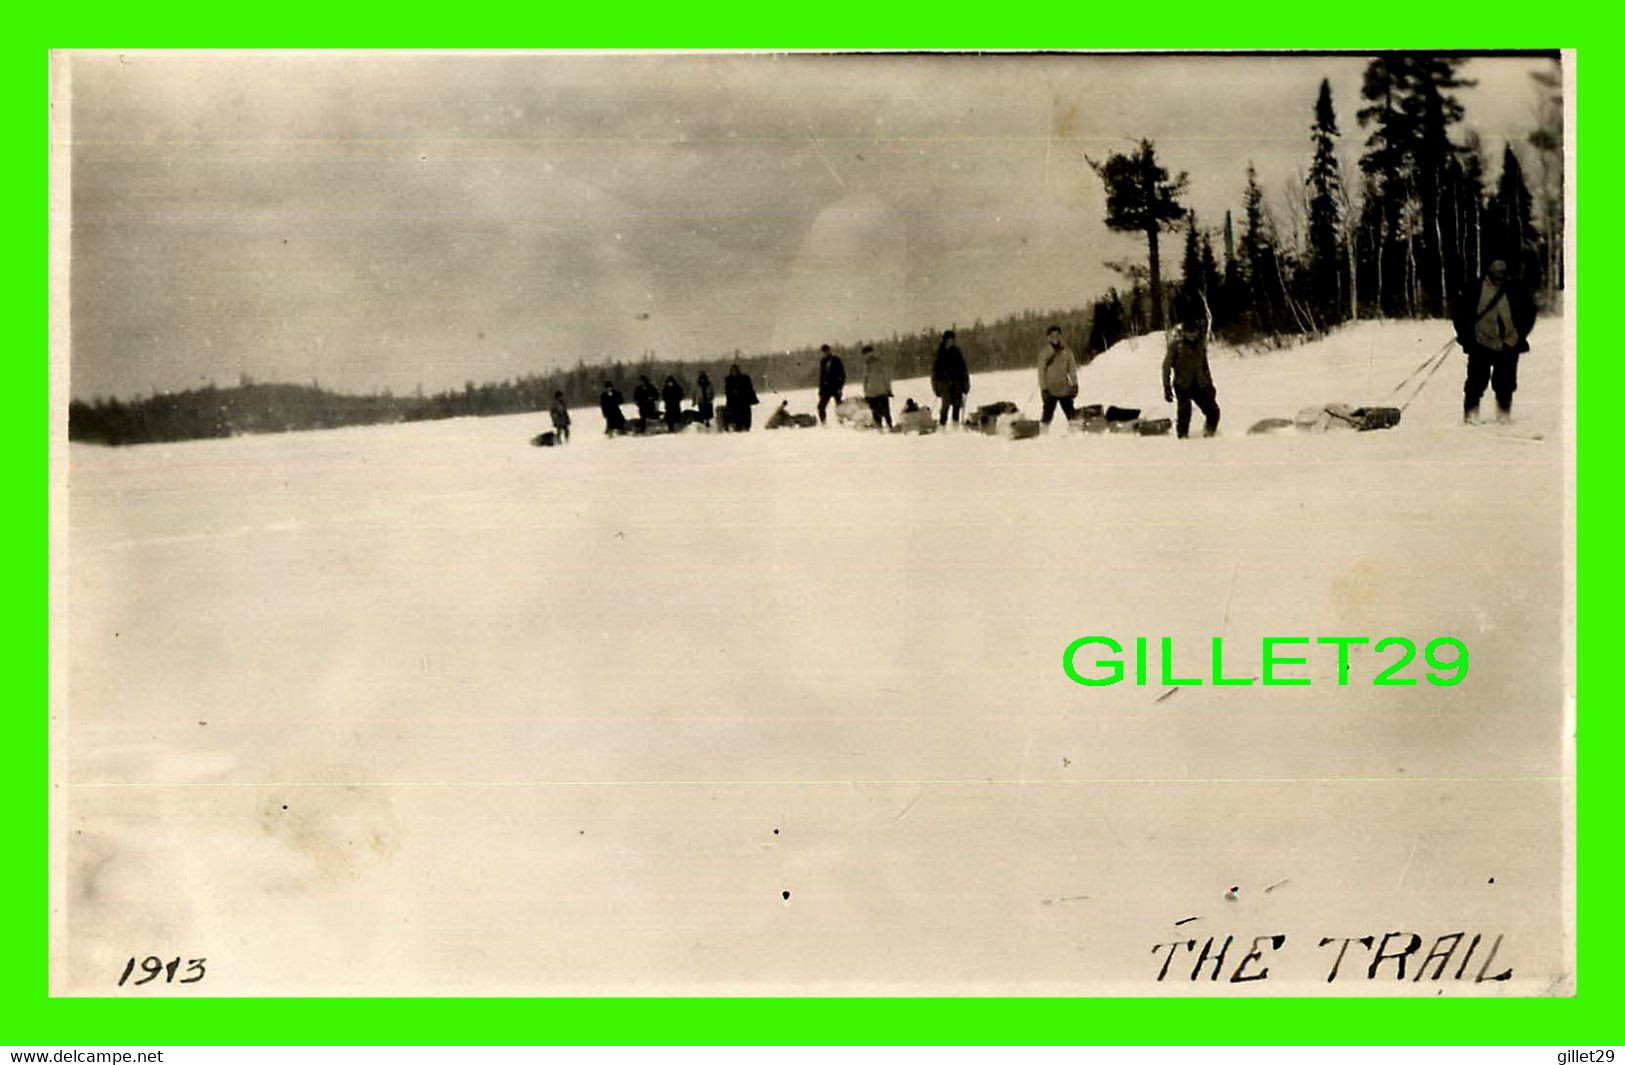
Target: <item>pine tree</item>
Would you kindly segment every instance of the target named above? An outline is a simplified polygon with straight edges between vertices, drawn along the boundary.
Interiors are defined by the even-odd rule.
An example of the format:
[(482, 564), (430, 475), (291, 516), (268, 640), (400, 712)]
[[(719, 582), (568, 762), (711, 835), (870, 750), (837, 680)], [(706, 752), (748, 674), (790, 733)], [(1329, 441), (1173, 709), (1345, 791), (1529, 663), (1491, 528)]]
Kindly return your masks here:
[(1329, 81), (1323, 78), (1315, 107), (1315, 119), (1310, 131), (1315, 151), (1307, 181), (1312, 192), (1309, 207), (1309, 272), (1312, 305), (1323, 322), (1336, 321), (1341, 303), (1339, 296), (1342, 257), (1339, 238), (1340, 217), (1339, 206), (1342, 191), (1340, 170), (1336, 154), (1336, 140), (1339, 136)]
[(1184, 172), (1171, 179), (1167, 170), (1157, 163), (1153, 142), (1142, 139), (1132, 155), (1112, 154), (1101, 164), (1089, 159), (1089, 165), (1102, 180), (1106, 194), (1106, 225), (1117, 231), (1145, 233), (1147, 239), (1150, 281), (1151, 330), (1164, 328), (1161, 272), (1158, 240), (1159, 232), (1177, 223), (1186, 213), (1177, 200), (1187, 188), (1188, 178)]
[(1201, 259), (1202, 287), (1207, 296), (1208, 308), (1212, 321), (1212, 328), (1217, 329), (1230, 323), (1229, 311), (1224, 299), (1222, 274), (1216, 259), (1210, 234), (1203, 233), (1201, 244)]
[(1376, 274), (1380, 309), (1393, 314), (1443, 313), (1451, 290), (1459, 280), (1461, 264), (1447, 252), (1455, 245), (1453, 193), (1446, 183), (1446, 170), (1455, 149), (1449, 138), (1450, 127), (1460, 121), (1464, 110), (1450, 91), (1475, 84), (1458, 76), (1461, 58), (1413, 55), (1376, 58), (1367, 67), (1361, 92), (1368, 105), (1359, 111), (1359, 124), (1372, 130), (1359, 166), (1373, 180), (1367, 195), (1375, 195), (1378, 225)]
[(1522, 275), (1526, 283), (1534, 287), (1538, 281), (1538, 233), (1533, 222), (1533, 199), (1523, 177), (1522, 167), (1512, 146), (1509, 142), (1504, 149), (1502, 171), (1490, 205), (1487, 237), (1491, 246), (1490, 254), (1505, 260), (1512, 270)]
[(1249, 161), (1244, 199), (1243, 229), (1238, 243), (1237, 256), (1239, 272), (1245, 291), (1245, 306), (1253, 315), (1253, 327), (1262, 330), (1274, 330), (1277, 322), (1271, 285), (1274, 280), (1271, 274), (1275, 266), (1273, 240), (1263, 202), (1263, 192), (1257, 181), (1255, 166)]
[(1195, 211), (1188, 214), (1181, 270), (1181, 281), (1176, 299), (1175, 320), (1182, 320), (1189, 314), (1200, 311), (1206, 304), (1205, 280), (1201, 255), (1201, 247)]

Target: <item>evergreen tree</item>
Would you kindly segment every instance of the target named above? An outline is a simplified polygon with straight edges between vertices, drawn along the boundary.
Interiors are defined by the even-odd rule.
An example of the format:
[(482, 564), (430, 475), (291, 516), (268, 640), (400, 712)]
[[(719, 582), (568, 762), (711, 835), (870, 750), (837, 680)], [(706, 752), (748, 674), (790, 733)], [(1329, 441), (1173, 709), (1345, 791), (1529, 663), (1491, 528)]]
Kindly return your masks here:
[(1101, 164), (1089, 159), (1089, 165), (1103, 181), (1106, 194), (1106, 225), (1116, 231), (1144, 233), (1147, 239), (1150, 281), (1151, 330), (1163, 329), (1162, 286), (1158, 236), (1161, 231), (1177, 223), (1186, 213), (1178, 201), (1189, 181), (1185, 172), (1171, 179), (1167, 170), (1157, 163), (1153, 142), (1142, 139), (1136, 151), (1130, 155), (1112, 154)]
[(1343, 258), (1339, 240), (1340, 224), (1341, 175), (1336, 154), (1336, 141), (1339, 136), (1329, 81), (1323, 78), (1315, 107), (1315, 119), (1311, 129), (1314, 154), (1308, 179), (1311, 195), (1309, 206), (1309, 284), (1312, 306), (1324, 324), (1337, 320), (1340, 306), (1340, 277)]
[(1458, 243), (1457, 254), (1461, 263), (1461, 276), (1465, 284), (1475, 279), (1483, 272), (1483, 229), (1485, 221), (1484, 204), (1486, 196), (1485, 183), (1485, 165), (1480, 136), (1474, 131), (1469, 131), (1456, 157), (1456, 183), (1459, 191), (1456, 200), (1458, 223)]
[(1509, 142), (1504, 149), (1502, 171), (1488, 211), (1489, 216), (1486, 235), (1493, 255), (1505, 259), (1512, 270), (1521, 275), (1527, 284), (1535, 288), (1539, 281), (1538, 233), (1533, 222), (1533, 200), (1523, 176), (1522, 166), (1512, 146)]
[(1275, 266), (1273, 238), (1265, 211), (1262, 190), (1257, 181), (1255, 166), (1249, 161), (1244, 199), (1243, 229), (1238, 243), (1237, 256), (1240, 277), (1244, 287), (1246, 309), (1252, 316), (1251, 327), (1258, 330), (1274, 330), (1276, 323), (1273, 294), (1270, 286), (1274, 279), (1271, 275)]
[(1181, 271), (1181, 280), (1176, 299), (1176, 319), (1206, 306), (1207, 300), (1205, 277), (1201, 255), (1201, 245), (1195, 211), (1188, 213)]
[(1390, 314), (1444, 313), (1450, 291), (1459, 284), (1461, 264), (1449, 251), (1456, 243), (1457, 193), (1446, 185), (1448, 163), (1455, 150), (1449, 138), (1449, 128), (1461, 119), (1464, 110), (1450, 91), (1474, 84), (1458, 76), (1461, 58), (1411, 55), (1377, 58), (1367, 66), (1361, 93), (1368, 105), (1359, 111), (1359, 124), (1372, 130), (1359, 166), (1370, 179), (1368, 205), (1374, 196), (1374, 242), (1379, 260), (1374, 267), (1378, 308)]
[(1207, 295), (1209, 312), (1211, 316), (1211, 328), (1218, 329), (1229, 324), (1229, 311), (1224, 298), (1223, 277), (1216, 259), (1211, 238), (1208, 234), (1204, 232), (1201, 243), (1201, 256), (1202, 288)]

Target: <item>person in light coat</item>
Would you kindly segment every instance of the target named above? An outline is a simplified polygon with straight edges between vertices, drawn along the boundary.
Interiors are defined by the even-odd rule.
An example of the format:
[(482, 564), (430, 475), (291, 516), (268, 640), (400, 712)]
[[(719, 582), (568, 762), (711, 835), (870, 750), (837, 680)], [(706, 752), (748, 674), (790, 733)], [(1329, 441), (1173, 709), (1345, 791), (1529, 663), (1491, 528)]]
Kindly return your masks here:
[(890, 409), (890, 398), (893, 394), (891, 375), (884, 362), (874, 351), (873, 346), (865, 345), (862, 350), (865, 359), (863, 385), (865, 398), (871, 410), (876, 428), (885, 427), (888, 431), (893, 425)]
[(1038, 357), (1038, 380), (1043, 403), (1041, 421), (1047, 428), (1058, 405), (1069, 421), (1074, 415), (1074, 400), (1078, 393), (1077, 360), (1069, 348), (1065, 345), (1060, 327), (1052, 324), (1047, 331), (1047, 342)]

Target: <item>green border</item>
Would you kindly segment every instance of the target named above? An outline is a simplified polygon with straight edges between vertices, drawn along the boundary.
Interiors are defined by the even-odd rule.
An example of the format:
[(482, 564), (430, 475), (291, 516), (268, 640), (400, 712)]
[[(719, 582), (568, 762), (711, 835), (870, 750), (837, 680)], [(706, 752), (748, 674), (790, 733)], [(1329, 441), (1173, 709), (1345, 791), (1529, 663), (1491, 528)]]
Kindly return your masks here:
[[(48, 540), (45, 520), (46, 364), (22, 353), (13, 361), (21, 386), (4, 426), (8, 496), (19, 503), (2, 527), (9, 542), (5, 654), (12, 691), (0, 734), (9, 770), (4, 777), (6, 964), (0, 1010), (0, 1045), (91, 1045), (523, 1043), (1351, 1043), (1608, 1045), (1619, 1033), (1616, 1003), (1625, 1002), (1610, 905), (1621, 883), (1619, 723), (1594, 665), (1580, 761), (1579, 993), (1568, 999), (1286, 1000), (1047, 999), (908, 1000), (77, 1000), (46, 997), (46, 624), (38, 607)], [(48, 47), (281, 47), (1171, 48), (1576, 47), (1588, 132), (1583, 171), (1594, 191), (1620, 170), (1610, 115), (1618, 101), (1618, 53), (1602, 7), (1481, 2), (1430, 9), (1408, 2), (1125, 5), (1043, 4), (920, 5), (913, 11), (840, 0), (795, 7), (760, 3), (576, 5), (575, 15), (542, 6), (395, 5), (370, 10), (299, 1), (260, 9), (191, 2), (156, 10), (136, 5), (73, 4), (10, 22), (3, 74), (12, 145), (42, 144)], [(1580, 648), (1598, 662), (1621, 628), (1611, 485), (1620, 455), (1612, 433), (1588, 433), (1578, 471), (1581, 484), (1595, 483), (1578, 560), (1585, 575)], [(38, 268), (40, 184), (46, 160), (24, 147), (4, 170), (14, 213), (9, 322), (19, 339), (45, 333), (45, 286)], [(1615, 211), (1598, 211), (1578, 249), (1618, 247)], [(1603, 291), (1620, 271), (1600, 253), (1589, 255), (1588, 291)], [(1610, 349), (1604, 373), (1625, 358)]]

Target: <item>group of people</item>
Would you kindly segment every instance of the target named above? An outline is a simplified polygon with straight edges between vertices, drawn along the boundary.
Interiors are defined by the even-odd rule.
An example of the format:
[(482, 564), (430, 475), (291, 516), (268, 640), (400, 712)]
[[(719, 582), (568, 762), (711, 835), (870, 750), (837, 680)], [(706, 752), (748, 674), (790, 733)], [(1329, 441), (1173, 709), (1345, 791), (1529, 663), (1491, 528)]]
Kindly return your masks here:
[[(667, 375), (658, 390), (647, 375), (641, 375), (632, 397), (643, 429), (649, 424), (663, 422), (668, 431), (675, 431), (692, 422), (711, 427), (717, 415), (715, 390), (706, 371), (700, 371), (696, 378), (692, 409), (685, 411), (682, 404), (689, 394), (673, 375)], [(724, 399), (720, 423), (723, 431), (749, 431), (752, 421), (751, 408), (759, 402), (752, 379), (735, 363), (724, 380)], [(625, 398), (612, 381), (606, 380), (598, 400), (607, 434), (616, 435), (628, 432), (632, 427), (622, 410)], [(560, 443), (568, 443), (571, 424), (569, 408), (562, 392), (556, 391), (548, 408), (555, 433)]]
[[(933, 390), (940, 402), (939, 424), (946, 426), (951, 413), (955, 424), (959, 424), (965, 397), (970, 389), (968, 366), (957, 344), (954, 330), (948, 330), (943, 333), (933, 364), (931, 379)], [(893, 426), (890, 401), (894, 394), (891, 374), (883, 359), (878, 356), (871, 345), (864, 345), (860, 351), (865, 361), (862, 382), (863, 397), (870, 410), (874, 425), (890, 430)], [(817, 417), (821, 424), (827, 422), (827, 408), (832, 401), (838, 405), (843, 399), (847, 377), (843, 361), (827, 344), (822, 346), (818, 375)]]
[[(1468, 357), (1464, 397), (1464, 421), (1479, 421), (1479, 405), (1486, 390), (1494, 391), (1498, 421), (1509, 420), (1520, 354), (1529, 348), (1527, 338), (1536, 317), (1532, 298), (1508, 276), (1506, 261), (1496, 258), (1481, 279), (1467, 287), (1452, 310), (1457, 340)], [(1168, 332), (1161, 372), (1164, 400), (1176, 405), (1175, 430), (1180, 439), (1189, 435), (1194, 408), (1204, 415), (1203, 436), (1215, 434), (1221, 414), (1207, 353), (1208, 320), (1200, 307), (1176, 307), (1176, 323)], [(1060, 326), (1051, 324), (1036, 361), (1043, 427), (1049, 426), (1058, 408), (1069, 420), (1075, 416), (1079, 362), (1065, 343)], [(692, 419), (710, 428), (714, 417), (714, 391), (705, 371), (696, 378), (694, 410), (686, 415), (681, 406), (687, 395), (682, 385), (670, 374), (659, 389), (644, 375), (632, 395), (640, 418), (648, 424), (662, 419), (673, 432)], [(939, 402), (938, 425), (959, 424), (971, 385), (967, 362), (951, 329), (943, 333), (932, 365), (931, 386)], [(888, 367), (869, 344), (863, 347), (862, 393), (877, 428), (892, 429), (893, 382)], [(724, 380), (721, 428), (725, 431), (749, 431), (752, 423), (751, 408), (759, 402), (752, 379), (735, 363)], [(818, 369), (817, 419), (824, 425), (830, 403), (842, 403), (848, 378), (843, 359), (823, 344)], [(608, 433), (626, 433), (629, 425), (620, 408), (625, 401), (612, 382), (606, 381), (599, 400)], [(561, 443), (569, 439), (570, 415), (562, 393), (555, 392), (549, 412)]]
[[(1216, 427), (1218, 415), (1206, 362), (1205, 342), (1199, 332), (1185, 332), (1177, 350), (1172, 342), (1164, 366), (1165, 390), (1170, 401), (1180, 396), (1180, 435), (1186, 435), (1193, 400), (1208, 416), (1208, 434)], [(647, 375), (641, 376), (632, 398), (640, 418), (646, 423), (662, 421), (673, 432), (691, 420), (710, 427), (715, 417), (715, 392), (707, 374), (701, 370), (696, 379), (693, 411), (685, 415), (682, 404), (688, 393), (671, 374), (658, 390)], [(1060, 326), (1051, 326), (1038, 359), (1038, 376), (1043, 405), (1042, 424), (1049, 425), (1057, 408), (1071, 419), (1078, 390), (1078, 359), (1064, 343)], [(953, 330), (944, 331), (932, 366), (931, 383), (939, 402), (938, 425), (959, 424), (971, 386), (968, 365)], [(724, 380), (724, 401), (720, 426), (725, 431), (750, 431), (752, 424), (752, 407), (760, 403), (752, 379), (736, 362)], [(863, 396), (877, 428), (893, 428), (890, 401), (894, 394), (891, 373), (871, 345), (864, 345)], [(817, 419), (825, 425), (830, 403), (841, 404), (848, 379), (843, 359), (823, 344), (818, 370)], [(626, 401), (612, 381), (605, 380), (599, 400), (607, 434), (626, 433), (631, 428), (621, 408)], [(549, 411), (559, 443), (568, 442), (572, 417), (562, 392), (555, 392)], [(1168, 382), (1170, 367), (1176, 367), (1172, 384)]]

